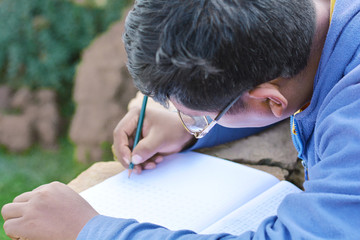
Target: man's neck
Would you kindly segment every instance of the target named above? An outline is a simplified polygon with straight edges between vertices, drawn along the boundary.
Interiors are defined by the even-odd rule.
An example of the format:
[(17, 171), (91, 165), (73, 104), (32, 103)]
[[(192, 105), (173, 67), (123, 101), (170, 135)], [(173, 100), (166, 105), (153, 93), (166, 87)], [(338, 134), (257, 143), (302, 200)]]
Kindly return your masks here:
[(316, 51), (316, 52), (320, 50), (320, 56), (324, 45), (330, 22), (330, 0), (314, 0), (314, 4), (316, 13), (316, 27), (313, 40), (312, 49)]
[(330, 11), (330, 0), (314, 0), (315, 7), (316, 13), (316, 27), (310, 54), (308, 63), (306, 67), (299, 75), (300, 79), (298, 81), (302, 88), (306, 87), (304, 93), (305, 97), (303, 102), (299, 105), (304, 105), (310, 102), (313, 92), (313, 88), (315, 77), (319, 64), (326, 38), (329, 27)]
[(287, 110), (287, 114), (292, 114), (311, 101), (315, 76), (316, 74), (325, 42), (329, 26), (330, 6), (330, 0), (314, 0), (314, 4), (316, 13), (316, 20), (315, 31), (314, 35), (310, 54), (307, 66), (297, 75), (295, 76), (289, 81), (289, 79), (277, 79), (277, 84), (281, 86), (282, 92), (286, 97), (288, 99), (289, 105)]

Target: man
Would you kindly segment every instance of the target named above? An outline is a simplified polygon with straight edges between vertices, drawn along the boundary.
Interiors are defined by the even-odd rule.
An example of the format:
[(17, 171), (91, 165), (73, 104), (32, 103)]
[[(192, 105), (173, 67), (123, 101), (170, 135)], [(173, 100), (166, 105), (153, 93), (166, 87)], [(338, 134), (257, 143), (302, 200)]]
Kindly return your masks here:
[[(54, 183), (17, 197), (12, 204), (4, 206), (2, 213), (6, 221), (4, 228), (8, 235), (14, 238), (43, 239), (47, 236), (51, 239), (88, 239), (359, 239), (360, 212), (360, 126), (360, 67), (359, 32), (360, 28), (359, 1), (337, 0), (334, 13), (330, 13), (330, 2), (325, 0), (255, 0), (219, 1), (143, 0), (136, 3), (134, 9), (128, 16), (124, 38), (129, 60), (129, 69), (139, 89), (165, 105), (170, 101), (176, 107), (187, 130), (196, 136), (206, 135), (212, 125), (207, 126), (202, 116), (209, 116), (221, 125), (231, 127), (255, 127), (268, 125), (298, 113), (292, 117), (293, 139), (306, 168), (305, 193), (287, 195), (278, 210), (278, 214), (265, 220), (255, 232), (247, 232), (237, 237), (225, 234), (201, 235), (186, 230), (174, 232), (150, 223), (138, 223), (133, 220), (111, 218), (99, 215), (83, 200), (64, 185)], [(115, 132), (114, 144), (116, 155), (125, 166), (131, 157), (139, 172), (144, 168), (154, 168), (164, 154), (179, 151), (193, 141), (174, 119), (174, 115), (161, 110), (148, 109), (144, 124), (143, 143), (150, 142), (150, 147), (140, 142), (134, 152), (130, 151), (132, 136), (137, 122), (138, 110), (132, 110), (119, 124)], [(153, 131), (165, 127), (170, 132)], [(47, 229), (47, 235), (42, 235), (40, 229)], [(332, 19), (329, 27), (330, 15)]]

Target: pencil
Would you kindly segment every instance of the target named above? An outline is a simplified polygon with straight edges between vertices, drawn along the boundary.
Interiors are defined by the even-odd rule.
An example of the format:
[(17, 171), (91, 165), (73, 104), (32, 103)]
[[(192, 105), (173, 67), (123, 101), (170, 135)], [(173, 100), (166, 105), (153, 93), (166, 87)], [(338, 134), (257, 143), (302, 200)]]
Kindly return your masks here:
[[(143, 125), (143, 123), (145, 115), (146, 106), (148, 98), (149, 97), (145, 95), (143, 98), (143, 100), (140, 114), (136, 132), (133, 146), (133, 150), (138, 143), (140, 139)], [(130, 178), (132, 172), (134, 167), (134, 165), (131, 160), (129, 165), (128, 172), (128, 178)]]

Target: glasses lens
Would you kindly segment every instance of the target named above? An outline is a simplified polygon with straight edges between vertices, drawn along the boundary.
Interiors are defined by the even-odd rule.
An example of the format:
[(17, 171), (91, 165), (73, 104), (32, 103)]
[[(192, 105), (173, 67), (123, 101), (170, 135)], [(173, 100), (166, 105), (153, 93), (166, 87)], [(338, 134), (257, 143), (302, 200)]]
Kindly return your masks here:
[(209, 122), (205, 116), (190, 116), (183, 113), (179, 112), (179, 114), (183, 122), (190, 131), (196, 133), (194, 132), (199, 132), (201, 131), (209, 125)]

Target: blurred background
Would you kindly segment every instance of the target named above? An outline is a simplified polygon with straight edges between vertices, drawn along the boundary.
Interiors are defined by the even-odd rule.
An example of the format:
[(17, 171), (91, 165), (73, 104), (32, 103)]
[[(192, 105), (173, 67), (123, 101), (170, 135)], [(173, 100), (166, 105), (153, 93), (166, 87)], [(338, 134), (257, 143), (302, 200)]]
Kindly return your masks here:
[[(13, 200), (15, 196), (33, 189), (42, 184), (56, 180), (67, 183), (94, 162), (112, 160), (110, 147), (112, 142), (112, 132), (117, 123), (126, 114), (128, 101), (134, 97), (136, 92), (126, 68), (126, 56), (121, 38), (126, 11), (132, 6), (132, 0), (0, 0), (0, 207)], [(1, 226), (0, 239), (9, 239)], [(4, 220), (0, 217), (0, 226)]]

